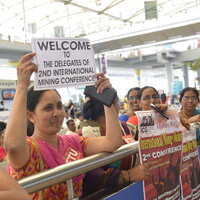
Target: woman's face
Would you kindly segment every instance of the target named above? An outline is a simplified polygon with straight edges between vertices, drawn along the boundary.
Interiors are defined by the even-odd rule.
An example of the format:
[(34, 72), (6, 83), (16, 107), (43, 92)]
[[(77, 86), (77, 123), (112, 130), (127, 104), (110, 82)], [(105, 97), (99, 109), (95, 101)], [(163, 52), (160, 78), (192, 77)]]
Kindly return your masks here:
[(197, 97), (195, 92), (191, 90), (190, 90), (186, 92), (185, 92), (182, 98), (181, 103), (182, 106), (184, 110), (193, 111), (194, 111), (194, 110), (196, 107), (198, 103), (198, 97)]
[(34, 111), (35, 112), (28, 111), (28, 118), (34, 125), (35, 132), (38, 132), (44, 134), (55, 134), (61, 129), (64, 117), (65, 117), (65, 112), (62, 104), (61, 99), (57, 92), (53, 90), (48, 90), (50, 91), (45, 91), (41, 97)]
[(158, 95), (155, 90), (151, 88), (148, 88), (144, 90), (141, 97), (140, 101), (140, 105), (143, 111), (144, 110), (152, 110), (151, 106), (151, 102), (153, 104), (158, 104), (160, 101), (160, 99)]
[(136, 90), (132, 90), (129, 94), (128, 99), (128, 103), (131, 110), (131, 111), (135, 112), (133, 111), (136, 111), (140, 110), (139, 104), (138, 93), (140, 91)]

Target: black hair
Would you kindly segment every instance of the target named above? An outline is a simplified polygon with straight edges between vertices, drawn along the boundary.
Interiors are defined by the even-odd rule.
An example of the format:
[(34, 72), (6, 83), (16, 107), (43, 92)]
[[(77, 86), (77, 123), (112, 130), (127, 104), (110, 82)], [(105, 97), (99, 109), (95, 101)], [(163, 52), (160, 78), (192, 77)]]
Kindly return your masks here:
[(68, 127), (70, 123), (70, 122), (74, 122), (74, 120), (72, 119), (69, 119), (66, 123)]
[(64, 105), (63, 105), (65, 112), (68, 113), (68, 107)]
[(154, 90), (159, 97), (159, 93), (158, 92), (154, 87), (150, 86), (146, 86), (142, 88), (139, 90), (138, 97), (139, 101), (140, 100), (143, 93), (145, 89), (149, 89), (149, 88)]
[(32, 86), (28, 89), (27, 96), (27, 110), (32, 111), (32, 113), (35, 109), (40, 100), (42, 95), (43, 95), (44, 91), (45, 92), (49, 90), (41, 90), (35, 91), (33, 86)]
[(90, 97), (90, 100), (83, 104), (83, 108), (82, 112), (83, 116), (86, 120), (95, 120), (99, 117), (103, 115), (104, 115), (104, 107), (102, 103), (98, 101), (93, 98)]
[[(27, 110), (34, 112), (32, 111), (34, 111), (42, 96), (46, 91), (50, 91), (48, 90), (34, 90), (34, 86), (32, 86), (28, 89), (27, 96)], [(32, 136), (32, 135), (34, 131), (34, 127), (33, 123), (31, 123), (28, 119), (27, 124), (27, 134), (28, 136)], [(60, 97), (60, 94), (55, 90), (58, 94)]]
[(77, 112), (76, 114), (76, 118), (82, 117), (84, 115), (80, 112)]
[(6, 123), (2, 121), (0, 121), (0, 135), (3, 133), (6, 128), (7, 123)]
[(180, 97), (179, 102), (181, 102), (184, 95), (187, 91), (193, 91), (197, 97), (198, 99), (198, 103), (199, 101), (199, 94), (197, 89), (192, 87), (187, 87), (183, 89), (180, 93)]
[(127, 98), (129, 98), (129, 95), (131, 91), (139, 91), (141, 89), (139, 87), (135, 87), (130, 89), (129, 90), (127, 93)]
[[(103, 103), (102, 103), (94, 98), (90, 97), (89, 96), (90, 100), (83, 104), (83, 107), (82, 114), (84, 118), (84, 119), (89, 120), (95, 120), (99, 117), (103, 115), (104, 115), (104, 107)], [(113, 87), (112, 90), (113, 90), (117, 93), (117, 92)], [(115, 101), (118, 97), (116, 94), (116, 96)]]

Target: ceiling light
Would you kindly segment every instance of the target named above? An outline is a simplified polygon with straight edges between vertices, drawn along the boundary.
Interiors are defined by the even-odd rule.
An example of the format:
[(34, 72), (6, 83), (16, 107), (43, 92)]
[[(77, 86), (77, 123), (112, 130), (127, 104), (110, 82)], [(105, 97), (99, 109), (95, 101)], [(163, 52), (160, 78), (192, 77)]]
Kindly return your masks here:
[(101, 6), (101, 0), (96, 0), (95, 2), (97, 6)]

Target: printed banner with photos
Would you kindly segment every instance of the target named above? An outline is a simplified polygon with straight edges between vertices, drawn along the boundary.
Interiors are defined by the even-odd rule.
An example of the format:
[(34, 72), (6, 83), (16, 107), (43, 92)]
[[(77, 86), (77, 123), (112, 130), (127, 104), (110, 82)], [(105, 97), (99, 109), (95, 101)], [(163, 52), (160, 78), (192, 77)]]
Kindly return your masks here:
[(149, 200), (160, 200), (171, 199), (176, 200), (180, 199), (180, 166), (181, 162), (182, 140), (182, 128), (177, 111), (168, 109), (166, 114), (169, 118), (168, 120), (161, 116), (158, 112), (154, 111), (141, 111), (136, 113), (138, 117), (139, 123), (138, 127), (139, 131), (139, 148), (140, 160), (142, 164), (147, 165), (150, 170), (151, 177), (147, 180), (143, 181), (144, 199)]
[(192, 127), (188, 130), (184, 128), (183, 131), (183, 143), (182, 154), (181, 175), (182, 199), (185, 200), (199, 200), (200, 198), (200, 165), (198, 157), (198, 151), (196, 137), (196, 132), (194, 127)]

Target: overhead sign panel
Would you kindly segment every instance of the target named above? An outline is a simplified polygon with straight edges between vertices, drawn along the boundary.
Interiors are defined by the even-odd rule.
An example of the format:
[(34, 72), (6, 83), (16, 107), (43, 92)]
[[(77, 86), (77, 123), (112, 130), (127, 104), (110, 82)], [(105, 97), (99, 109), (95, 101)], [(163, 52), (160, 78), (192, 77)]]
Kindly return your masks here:
[(156, 1), (146, 1), (148, 2), (144, 2), (145, 8), (145, 18), (146, 20), (157, 19), (157, 5)]

